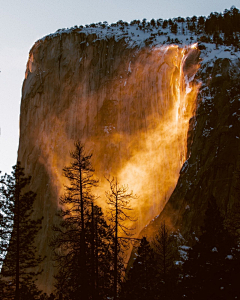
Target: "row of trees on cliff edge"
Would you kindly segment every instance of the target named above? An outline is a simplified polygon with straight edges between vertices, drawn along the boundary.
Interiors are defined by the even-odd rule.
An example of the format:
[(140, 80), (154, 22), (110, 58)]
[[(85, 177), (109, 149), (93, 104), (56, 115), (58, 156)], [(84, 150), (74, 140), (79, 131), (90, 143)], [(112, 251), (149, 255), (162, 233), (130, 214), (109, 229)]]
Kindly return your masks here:
[(42, 219), (33, 221), (31, 217), (33, 210), (33, 203), (36, 195), (27, 188), (31, 179), (25, 176), (19, 162), (13, 168), (12, 175), (1, 176), (0, 195), (0, 257), (3, 264), (0, 277), (0, 299), (28, 300), (37, 299), (43, 300), (108, 299), (122, 300), (135, 299), (143, 300), (152, 299), (189, 299), (194, 300), (211, 299), (238, 299), (240, 295), (238, 281), (240, 274), (240, 268), (239, 235), (235, 234), (240, 228), (240, 206), (235, 207), (227, 219), (223, 220), (213, 196), (209, 199), (201, 236), (195, 242), (192, 248), (183, 245), (184, 241), (179, 234), (172, 232), (162, 223), (157, 234), (150, 243), (145, 236), (139, 242), (139, 246), (135, 246), (133, 264), (129, 264), (127, 271), (124, 265), (124, 254), (132, 238), (133, 231), (124, 225), (126, 220), (134, 221), (133, 214), (130, 203), (136, 196), (124, 186), (119, 185), (116, 178), (107, 178), (110, 188), (106, 195), (109, 208), (106, 220), (100, 207), (96, 205), (96, 197), (92, 192), (92, 188), (98, 186), (98, 180), (94, 178), (94, 170), (91, 164), (91, 154), (86, 154), (82, 143), (76, 141), (74, 151), (70, 153), (71, 164), (63, 169), (63, 174), (69, 181), (69, 185), (65, 186), (65, 192), (60, 200), (62, 207), (58, 214), (60, 221), (58, 225), (53, 226), (53, 238), (50, 245), (53, 251), (53, 259), (57, 270), (56, 274), (55, 295), (48, 296), (37, 289), (35, 278), (42, 271), (32, 272), (43, 259), (37, 255), (34, 239), (41, 226)]
[[(146, 44), (151, 44), (156, 35), (164, 35), (163, 29), (169, 28), (170, 32), (176, 35), (188, 34), (191, 36), (189, 40), (193, 40), (192, 35), (197, 35), (197, 40), (200, 42), (215, 43), (218, 45), (231, 45), (235, 46), (235, 49), (239, 49), (240, 15), (240, 10), (233, 5), (229, 10), (225, 9), (223, 13), (213, 12), (208, 16), (194, 16), (185, 18), (179, 17), (171, 19), (152, 19), (149, 23), (146, 18), (139, 20), (134, 20), (129, 23), (121, 20), (115, 23), (109, 24), (106, 22), (93, 23), (88, 25), (85, 25), (86, 28), (108, 28), (109, 30), (114, 27), (118, 27), (122, 32), (126, 32), (129, 26), (135, 26), (137, 30), (151, 32), (151, 36), (146, 42)], [(168, 44), (174, 42), (169, 36)], [(75, 28), (82, 30), (84, 26), (80, 26)], [(179, 43), (180, 42), (176, 37), (175, 42)]]

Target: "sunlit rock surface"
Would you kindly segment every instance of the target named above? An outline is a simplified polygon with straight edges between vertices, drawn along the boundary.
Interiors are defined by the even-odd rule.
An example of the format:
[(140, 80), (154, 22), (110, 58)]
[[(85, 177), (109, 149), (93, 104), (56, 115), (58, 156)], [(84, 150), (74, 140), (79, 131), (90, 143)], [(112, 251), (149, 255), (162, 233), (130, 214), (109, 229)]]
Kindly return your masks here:
[(32, 176), (31, 189), (38, 194), (34, 212), (36, 217), (44, 216), (43, 227), (37, 238), (39, 253), (48, 256), (40, 268), (44, 270), (39, 280), (39, 286), (45, 291), (50, 292), (53, 288), (53, 279), (54, 269), (48, 244), (52, 236), (51, 225), (57, 221), (56, 214), (61, 193), (66, 182), (62, 176), (62, 168), (69, 163), (69, 151), (73, 149), (73, 142), (79, 139), (86, 143), (86, 150), (93, 153), (93, 165), (100, 182), (96, 193), (100, 196), (99, 204), (105, 207), (104, 191), (108, 189), (104, 175), (117, 176), (120, 183), (129, 185), (129, 189), (138, 195), (138, 199), (133, 204), (138, 221), (136, 227), (136, 235), (154, 217), (159, 214), (174, 189), (183, 163), (187, 157), (187, 135), (190, 119), (194, 113), (198, 85), (193, 79), (198, 67), (198, 59), (199, 53), (195, 46), (181, 47), (172, 45), (164, 46), (145, 47), (132, 43), (123, 37), (100, 37), (90, 31), (87, 34), (78, 30), (73, 30), (45, 38), (36, 43), (30, 52), (22, 94), (20, 125), (20, 140), (18, 157), (27, 174)]
[[(192, 234), (200, 235), (208, 200), (211, 196), (215, 197), (218, 205), (223, 216), (226, 216), (239, 201), (240, 159), (240, 96), (239, 71), (240, 65), (239, 60), (229, 55), (225, 58), (219, 58), (216, 56), (204, 63), (197, 74), (202, 81), (202, 85), (198, 93), (196, 116), (191, 120), (192, 125), (189, 134), (189, 140), (191, 140), (188, 151), (190, 156), (183, 166), (180, 172), (180, 176), (176, 187), (173, 193), (161, 214), (145, 228), (142, 234), (150, 236), (152, 233), (157, 231), (162, 221), (164, 221), (174, 229), (179, 229), (186, 239), (190, 242)], [(234, 54), (239, 56), (239, 51)]]

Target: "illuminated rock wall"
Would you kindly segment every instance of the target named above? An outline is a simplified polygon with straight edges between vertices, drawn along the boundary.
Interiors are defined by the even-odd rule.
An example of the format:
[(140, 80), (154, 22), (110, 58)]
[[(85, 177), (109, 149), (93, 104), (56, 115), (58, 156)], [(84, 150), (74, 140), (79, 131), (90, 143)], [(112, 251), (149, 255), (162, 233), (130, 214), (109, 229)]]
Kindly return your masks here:
[(136, 234), (153, 218), (158, 215), (174, 189), (183, 163), (186, 159), (188, 123), (194, 112), (197, 87), (192, 80), (198, 67), (198, 51), (193, 47), (182, 49), (177, 46), (146, 48), (130, 48), (123, 38), (116, 42), (114, 38), (98, 39), (96, 35), (72, 32), (47, 38), (37, 43), (30, 52), (22, 94), (20, 125), (20, 140), (18, 157), (27, 174), (32, 176), (31, 189), (37, 193), (37, 200), (35, 204), (35, 216), (44, 216), (43, 227), (37, 238), (39, 253), (48, 256), (42, 266), (44, 270), (39, 281), (40, 287), (49, 293), (52, 289), (54, 273), (48, 243), (52, 236), (51, 227), (56, 220), (55, 216), (58, 206), (59, 197), (63, 191), (62, 168), (69, 163), (69, 151), (73, 149), (73, 141), (80, 139), (86, 143), (86, 149), (94, 154), (92, 162), (99, 180), (99, 187), (96, 192), (100, 196), (99, 204), (105, 207), (104, 191), (108, 189), (104, 175), (117, 176), (120, 184), (128, 184), (130, 190), (137, 194), (138, 198), (133, 205), (138, 218)]
[(182, 167), (177, 185), (162, 212), (149, 226), (142, 231), (142, 235), (149, 236), (156, 232), (163, 221), (167, 224), (175, 229), (179, 229), (189, 245), (193, 241), (194, 233), (198, 238), (201, 234), (205, 214), (209, 200), (214, 197), (221, 213), (223, 217), (228, 217), (228, 214), (237, 211), (236, 205), (239, 205), (239, 187), (240, 179), (239, 175), (240, 165), (240, 143), (239, 139), (240, 125), (239, 110), (240, 112), (240, 90), (239, 75), (240, 65), (238, 60), (226, 58), (222, 59), (215, 56), (211, 61), (202, 65), (198, 74), (202, 82), (197, 99), (198, 105), (196, 112), (192, 144), (190, 148), (191, 154)]

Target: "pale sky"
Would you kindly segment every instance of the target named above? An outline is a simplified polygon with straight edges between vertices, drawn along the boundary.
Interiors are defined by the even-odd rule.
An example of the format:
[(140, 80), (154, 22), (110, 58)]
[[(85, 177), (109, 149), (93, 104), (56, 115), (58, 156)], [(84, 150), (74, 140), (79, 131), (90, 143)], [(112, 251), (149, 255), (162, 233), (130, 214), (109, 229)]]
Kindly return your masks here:
[(223, 12), (225, 8), (229, 9), (233, 5), (240, 9), (240, 0), (198, 0), (129, 0), (69, 0), (65, 1), (61, 0), (1, 0), (0, 9), (0, 105), (0, 171), (10, 173), (12, 167), (16, 162), (19, 137), (19, 118), (21, 95), (21, 89), (25, 74), (25, 70), (29, 51), (35, 42), (40, 38), (59, 29), (64, 28), (106, 21), (112, 23), (121, 20), (129, 22), (135, 19), (141, 19), (145, 18), (148, 20), (161, 18), (166, 19), (177, 17), (208, 15), (212, 12)]

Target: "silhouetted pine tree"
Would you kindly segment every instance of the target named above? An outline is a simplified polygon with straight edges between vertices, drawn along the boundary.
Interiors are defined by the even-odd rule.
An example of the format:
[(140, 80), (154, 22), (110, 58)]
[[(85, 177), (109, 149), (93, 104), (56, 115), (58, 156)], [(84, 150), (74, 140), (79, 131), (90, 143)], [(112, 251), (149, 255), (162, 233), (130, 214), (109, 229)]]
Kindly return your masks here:
[[(3, 182), (4, 177), (1, 177), (1, 182), (2, 182), (0, 190), (0, 265), (2, 266), (8, 247), (13, 225), (13, 217), (12, 208), (13, 204), (8, 198), (5, 194), (7, 191), (7, 187), (2, 185), (4, 181)], [(5, 190), (4, 194), (3, 190)]]
[[(113, 234), (111, 229), (105, 221), (101, 208), (95, 205), (94, 206), (94, 238), (92, 238), (92, 225), (91, 211), (89, 211), (85, 217), (86, 261), (86, 282), (88, 289), (86, 291), (88, 299), (104, 299), (112, 296), (113, 272), (113, 249), (114, 245), (113, 240)], [(79, 258), (80, 254), (79, 234), (81, 233), (81, 229), (76, 224), (69, 225), (69, 219), (65, 223), (64, 219), (59, 226), (54, 228), (56, 235), (52, 242), (52, 246), (55, 248), (54, 258), (58, 267), (58, 272), (56, 276), (56, 288), (59, 293), (61, 292), (66, 299), (78, 299), (81, 294), (80, 288), (82, 284), (82, 280), (81, 276), (82, 268), (81, 262)], [(92, 252), (94, 247), (94, 252)]]
[(156, 261), (154, 256), (154, 252), (149, 243), (145, 237), (143, 237), (140, 242), (140, 244), (137, 250), (136, 257), (132, 266), (127, 275), (127, 280), (123, 283), (120, 296), (120, 299), (129, 300), (135, 299), (138, 300), (142, 300), (155, 299), (156, 295), (155, 285), (157, 277)]
[(54, 253), (54, 257), (58, 270), (56, 277), (56, 287), (59, 294), (61, 293), (66, 299), (79, 299), (80, 295), (82, 299), (101, 299), (111, 296), (112, 290), (111, 288), (113, 279), (113, 248), (114, 246), (112, 230), (105, 221), (101, 208), (94, 204), (95, 197), (92, 193), (91, 189), (97, 185), (98, 181), (93, 178), (94, 169), (92, 168), (91, 161), (92, 154), (89, 155), (85, 153), (83, 143), (76, 142), (74, 151), (70, 153), (72, 160), (70, 166), (63, 169), (63, 174), (70, 181), (69, 185), (65, 186), (65, 192), (59, 201), (63, 208), (59, 213), (61, 220), (59, 226), (54, 226), (55, 235), (51, 243)]
[(174, 262), (179, 258), (177, 246), (176, 239), (173, 233), (169, 230), (164, 221), (161, 225), (159, 230), (154, 239), (153, 244), (153, 248), (155, 253), (156, 259), (157, 274), (156, 289), (157, 299), (173, 299), (176, 284), (178, 275), (178, 268)]
[[(117, 182), (117, 178), (112, 177), (112, 179), (106, 178), (110, 186), (110, 191), (106, 192), (106, 195), (108, 207), (108, 218), (113, 228), (114, 234), (114, 282), (113, 286), (114, 294), (114, 300), (116, 300), (118, 296), (118, 286), (121, 281), (119, 274), (121, 274), (122, 263), (123, 257), (123, 246), (127, 247), (131, 237), (133, 233), (131, 228), (125, 225), (128, 221), (132, 222), (137, 221), (131, 215), (132, 208), (131, 207), (131, 200), (136, 198), (132, 191), (128, 193), (128, 187), (124, 185), (122, 186)], [(118, 236), (120, 232), (123, 236)]]
[(33, 287), (37, 294), (40, 294), (37, 289), (34, 283), (34, 279), (40, 272), (33, 271), (43, 259), (35, 254), (36, 248), (34, 241), (36, 235), (41, 227), (42, 219), (35, 220), (31, 219), (33, 211), (33, 205), (36, 195), (33, 191), (28, 191), (28, 188), (31, 178), (25, 176), (19, 161), (13, 168), (12, 175), (6, 175), (1, 177), (1, 185), (0, 189), (1, 197), (1, 208), (3, 215), (1, 222), (1, 236), (5, 240), (1, 252), (6, 250), (7, 241), (11, 235), (9, 245), (5, 259), (3, 261), (3, 266), (0, 274), (2, 287), (1, 294), (1, 299), (13, 299), (17, 300), (22, 299), (27, 299), (24, 295), (26, 290), (30, 291)]
[[(93, 177), (94, 168), (93, 170), (90, 160), (93, 154), (89, 155), (85, 154), (84, 145), (80, 142), (74, 142), (75, 150), (69, 153), (72, 160), (69, 166), (64, 168), (63, 171), (64, 176), (69, 180), (70, 184), (71, 185), (65, 186), (65, 193), (62, 198), (61, 196), (60, 203), (64, 208), (60, 211), (60, 215), (63, 219), (59, 227), (53, 227), (57, 234), (51, 243), (54, 250), (55, 258), (58, 262), (59, 272), (63, 278), (61, 279), (65, 281), (64, 273), (71, 281), (71, 293), (78, 293), (82, 295), (82, 299), (88, 299), (90, 290), (86, 275), (87, 274), (86, 251), (86, 218), (89, 214), (89, 207), (94, 199), (94, 197), (91, 192), (91, 188), (97, 185), (97, 181)], [(73, 277), (75, 271), (80, 273)], [(60, 285), (63, 287), (63, 281)]]
[(88, 255), (88, 266), (91, 271), (91, 288), (94, 293), (92, 297), (94, 299), (103, 299), (113, 296), (113, 292), (112, 288), (114, 275), (113, 272), (114, 243), (114, 236), (112, 228), (105, 221), (103, 213), (101, 208), (96, 205), (92, 206), (91, 220), (87, 224), (88, 232), (87, 230), (88, 252), (92, 256)]

